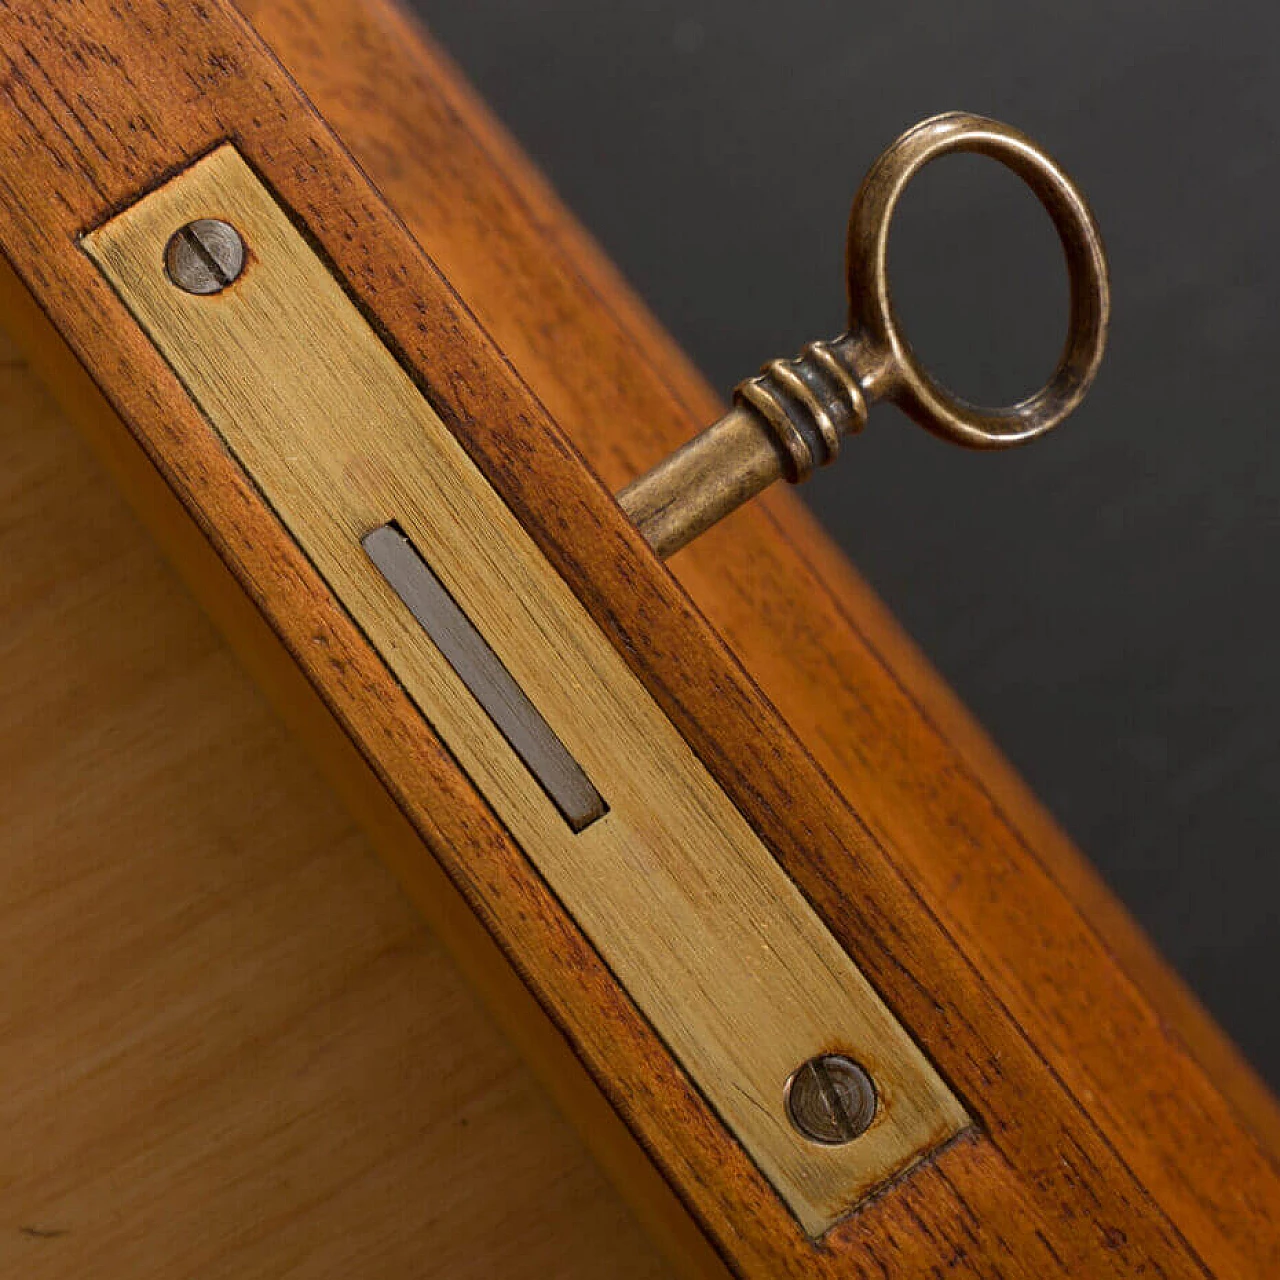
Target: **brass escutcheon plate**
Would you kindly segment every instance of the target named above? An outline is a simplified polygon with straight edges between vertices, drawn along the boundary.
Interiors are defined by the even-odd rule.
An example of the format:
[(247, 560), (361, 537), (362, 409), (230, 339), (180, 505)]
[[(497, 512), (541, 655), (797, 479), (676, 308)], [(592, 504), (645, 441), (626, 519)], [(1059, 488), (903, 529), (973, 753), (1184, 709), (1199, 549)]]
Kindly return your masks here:
[[(970, 1123), (961, 1105), (509, 510), (262, 183), (231, 145), (224, 145), (87, 236), (82, 242), (274, 511), (718, 1114), (811, 1235), (819, 1235), (867, 1195), (961, 1131)], [(369, 532), (394, 520), (602, 796), (608, 811), (576, 833), (361, 546)], [(787, 1118), (786, 1085), (799, 1065), (830, 1050), (848, 1052), (874, 1079), (879, 1107), (867, 1131), (843, 1146), (806, 1141)], [(175, 230), (197, 218), (223, 219), (238, 230), (247, 245), (246, 266), (229, 287), (203, 297), (175, 287), (165, 273), (165, 247)]]

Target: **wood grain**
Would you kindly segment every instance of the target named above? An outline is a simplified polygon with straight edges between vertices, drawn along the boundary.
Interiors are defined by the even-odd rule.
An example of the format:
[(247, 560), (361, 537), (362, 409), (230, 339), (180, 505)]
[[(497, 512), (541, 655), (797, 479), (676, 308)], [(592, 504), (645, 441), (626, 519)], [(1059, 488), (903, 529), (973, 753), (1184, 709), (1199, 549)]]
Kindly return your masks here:
[[(834, 712), (809, 711), (813, 748), (843, 764), (841, 783), (879, 838), (870, 840), (823, 784), (666, 575), (653, 563), (493, 351), (282, 79), (220, 11), (134, 5), (126, 18), (80, 5), (74, 32), (27, 8), (8, 29), (3, 175), (24, 174), (23, 192), (6, 191), (5, 249), (193, 512), (208, 523), (220, 551), (261, 604), (287, 585), (291, 609), (267, 614), (340, 719), (375, 755), (392, 790), (484, 917), (525, 965), (529, 980), (706, 1228), (746, 1274), (910, 1274), (948, 1265), (956, 1274), (1267, 1274), (1275, 1264), (1276, 1170), (1200, 1064), (1182, 1045), (1040, 859), (1050, 857), (994, 801), (1014, 790), (998, 771), (989, 789), (820, 586), (814, 612), (763, 614), (764, 623), (788, 640), (773, 677), (792, 666), (797, 720), (806, 698), (836, 702)], [(158, 362), (131, 336), (119, 306), (70, 260), (78, 231), (226, 136), (236, 136), (417, 370), (429, 370), (442, 413), (725, 787), (731, 790), (850, 952), (983, 1119), (985, 1136), (957, 1144), (830, 1234), (819, 1251), (798, 1240), (752, 1170), (737, 1163), (591, 957), (522, 875), (518, 861), (429, 743), (413, 740), (408, 715), (349, 634), (333, 631), (320, 658), (312, 638), (333, 616), (324, 592), (280, 543), (217, 455), (200, 448), (200, 424)], [(379, 11), (343, 45), (350, 65), (402, 43), (404, 55), (368, 59), (364, 93), (391, 117), (402, 108), (441, 133), (442, 148), (390, 156), (378, 180), (409, 186), (451, 174), (475, 192), (422, 231), (488, 243), (482, 283), (503, 243), (536, 285), (509, 326), (534, 354), (531, 377), (579, 344), (593, 355), (571, 397), (588, 381), (614, 390), (618, 439), (630, 450), (637, 424), (687, 428), (660, 342), (638, 349), (625, 304), (620, 321), (562, 257), (547, 271), (545, 247), (575, 233), (547, 226), (488, 158), (484, 134), (459, 126), (460, 108), (391, 13)], [(754, 563), (743, 588), (709, 593), (727, 635), (749, 600), (792, 600), (799, 553), (779, 554), (777, 527), (751, 513), (716, 531)], [(435, 783), (435, 806), (417, 806), (391, 781), (406, 767)], [(189, 44), (161, 59), (147, 48), (177, 17)], [(107, 112), (122, 83), (148, 85), (145, 103), (131, 92), (127, 127)], [(360, 720), (357, 691), (386, 690), (378, 721)], [(615, 1036), (608, 1056), (590, 1044), (604, 1008)], [(57, 83), (78, 77), (77, 99), (62, 100), (31, 68)], [(740, 623), (758, 660), (762, 614)], [(913, 689), (920, 677), (911, 654), (895, 655)], [(514, 921), (486, 904), (506, 900), (527, 913)], [(451, 838), (469, 850), (468, 867), (450, 862)], [(943, 703), (943, 725), (963, 724)], [(433, 93), (438, 114), (420, 112)]]
[[(1280, 1159), (1280, 1107), (1265, 1085), (1153, 946), (874, 594), (792, 494), (777, 487), (677, 556), (670, 567), (784, 717), (896, 856), (934, 888), (931, 901), (973, 943), (999, 954), (1003, 993), (1052, 1052), (1052, 1063), (1105, 1108), (1129, 1159), (1189, 1213), (1237, 1230), (1231, 1177), (1216, 1136), (1223, 1112), (1182, 1112), (1180, 1096), (1150, 1064), (1189, 1055), (1272, 1160)], [(244, 8), (409, 226), (608, 486), (615, 491), (722, 413), (724, 406), (441, 50), (393, 5), (367, 0), (241, 0)], [(1028, 881), (1050, 884), (1070, 902), (1075, 922), (1064, 936), (1002, 923)], [(1074, 1038), (1092, 1020), (1099, 991), (1111, 1002), (1127, 1000), (1126, 983), (1136, 989), (1138, 1012), (1084, 1044)], [(1048, 976), (1069, 955), (1075, 970), (1087, 956), (1089, 977), (1065, 987)]]
[(0, 337), (0, 896), (6, 979), (0, 986), (0, 1275), (29, 1278), (222, 1276), (623, 1277), (656, 1280), (666, 1269), (362, 837), (283, 730), (3, 333)]
[[(863, 1197), (967, 1127), (964, 1111), (635, 678), (234, 148), (223, 146), (84, 237), (83, 244), (160, 348), (215, 430), (320, 574), (656, 1030), (811, 1234), (819, 1236)], [(363, 551), (362, 537), (391, 518), (430, 556), (432, 568), (609, 803), (606, 816), (575, 832)], [(881, 1100), (875, 1124), (853, 1144), (823, 1147), (803, 1139), (785, 1114), (786, 1081), (803, 1062), (835, 1047), (849, 1052), (873, 1075)], [(176, 230), (203, 215), (224, 218), (242, 233), (254, 261), (232, 287), (211, 298), (175, 289), (162, 270), (166, 245)]]

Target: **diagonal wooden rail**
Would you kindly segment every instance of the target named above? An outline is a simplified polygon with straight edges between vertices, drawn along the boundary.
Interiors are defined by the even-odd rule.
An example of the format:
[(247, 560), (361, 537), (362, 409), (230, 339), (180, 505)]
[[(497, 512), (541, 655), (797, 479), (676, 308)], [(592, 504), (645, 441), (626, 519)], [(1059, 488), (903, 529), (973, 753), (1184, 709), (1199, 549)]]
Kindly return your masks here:
[[(844, 895), (832, 892), (812, 851), (779, 843), (779, 853), (840, 936), (874, 971), (885, 995), (977, 1107), (990, 1136), (955, 1149), (830, 1235), (819, 1253), (798, 1237), (752, 1173), (703, 1130), (707, 1149), (679, 1156), (662, 1118), (697, 1126), (699, 1111), (670, 1076), (659, 1094), (630, 1072), (645, 1036), (619, 1006), (611, 1056), (593, 1047), (573, 996), (548, 984), (541, 993), (670, 1178), (683, 1185), (698, 1222), (746, 1274), (840, 1274), (845, 1267), (926, 1268), (943, 1256), (974, 1274), (992, 1274), (972, 1252), (972, 1223), (1034, 1271), (1118, 1274), (1154, 1258), (1170, 1273), (1266, 1274), (1276, 1266), (1274, 1108), (902, 640), (793, 509), (770, 498), (762, 512), (737, 515), (675, 569), (867, 823), (873, 844), (850, 827), (848, 845), (877, 869), (871, 915), (852, 922)], [(388, 11), (285, 5), (258, 15), (263, 30), (426, 247), (562, 426), (581, 440), (601, 474), (616, 486), (691, 432), (687, 405), (706, 395), (612, 285), (600, 303), (601, 268), (563, 222), (548, 236), (549, 203), (465, 97)], [(164, 371), (127, 337), (119, 313), (71, 268), (71, 289), (49, 291), (48, 267), (87, 227), (173, 167), (233, 133), (316, 234), (348, 280), (379, 291), (378, 311), (411, 360), (429, 369), (422, 343), (441, 340), (440, 314), (467, 333), (469, 321), (420, 269), (403, 291), (369, 254), (371, 236), (401, 236), (320, 126), (308, 125), (300, 149), (280, 121), (306, 119), (306, 104), (223, 9), (188, 15), (197, 46), (133, 82), (183, 87), (184, 114), (163, 131), (144, 115), (126, 147), (108, 131), (86, 132), (30, 70), (66, 64), (40, 6), (22, 6), (23, 23), (6, 29), (7, 93), (37, 138), (85, 181), (34, 208), (7, 189), (6, 250), (131, 422), (149, 424), (171, 480), (189, 497), (224, 465), (197, 450), (200, 421), (182, 410), (166, 416), (144, 388), (165, 386)], [(748, 722), (773, 712), (725, 666), (717, 644), (594, 496), (581, 497), (644, 599), (610, 597), (629, 641), (638, 639), (675, 720), (721, 770), (730, 762), (697, 732), (702, 719), (739, 725), (742, 743), (759, 743)], [(109, 100), (93, 45), (133, 59), (147, 50), (117, 49), (89, 5), (63, 40), (76, 50), (83, 92), (100, 113)], [(902, 969), (916, 928), (937, 929), (973, 966)], [(708, 696), (705, 669), (681, 671), (659, 656), (691, 627), (724, 683)], [(0, 133), (2, 174), (33, 173), (39, 152), (11, 115)], [(983, 1028), (981, 1070), (967, 1065), (945, 1022), (960, 1011)], [(261, 589), (272, 571), (239, 540), (223, 538), (219, 550)], [(315, 197), (340, 198), (360, 225), (354, 243), (325, 221)], [(559, 563), (588, 599), (594, 572), (615, 581), (607, 565)], [(153, 38), (178, 11), (138, 6), (132, 16)], [(465, 837), (499, 851), (503, 838), (477, 814)], [(587, 440), (586, 426), (625, 418), (627, 438)], [(70, 400), (93, 391), (66, 365), (57, 385)], [(441, 794), (464, 807), (467, 789), (441, 768)], [(923, 973), (958, 1000), (912, 994)], [(424, 322), (396, 309), (429, 298), (438, 311)], [(574, 346), (588, 354), (581, 381), (564, 372)], [(552, 448), (542, 480), (573, 470)], [(301, 653), (309, 628), (276, 624)], [(580, 413), (591, 396), (626, 414)], [(825, 829), (823, 813), (803, 805), (795, 817)], [(477, 393), (465, 378), (445, 389), (460, 400)], [(333, 48), (345, 50), (341, 68), (319, 70)], [(896, 933), (893, 945), (876, 955), (880, 928)], [(262, 98), (245, 103), (244, 67)], [(56, 121), (68, 137), (41, 134), (40, 121)], [(768, 793), (744, 806), (767, 818)], [(140, 374), (133, 386), (117, 382), (128, 363)], [(234, 488), (227, 497), (254, 524)], [(1107, 1210), (1079, 1210), (1094, 1195)], [(555, 544), (555, 518), (539, 534)], [(783, 619), (790, 643), (775, 645)]]

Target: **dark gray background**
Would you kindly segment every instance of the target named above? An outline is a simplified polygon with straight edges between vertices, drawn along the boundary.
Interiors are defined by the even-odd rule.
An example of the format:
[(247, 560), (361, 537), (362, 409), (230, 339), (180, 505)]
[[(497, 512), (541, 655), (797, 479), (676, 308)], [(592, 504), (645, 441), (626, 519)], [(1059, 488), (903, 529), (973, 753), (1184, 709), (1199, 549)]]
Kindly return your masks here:
[[(599, 0), (417, 0), (420, 14), (714, 384), (726, 390), (764, 361), (843, 327), (842, 235), (849, 200), (868, 163), (906, 125), (957, 107), (1006, 119), (1048, 146), (1088, 192), (1109, 243), (1115, 298), (1113, 333), (1104, 370), (1086, 407), (1058, 434), (1012, 454), (972, 455), (944, 445), (885, 408), (835, 467), (801, 492), (1136, 915), (1274, 1085), (1280, 1086), (1277, 770), (1280, 701), (1274, 592), (1280, 447), (1275, 415), (1280, 260), (1273, 199), (1280, 190), (1280, 9), (1252, 4), (946, 3), (821, 4), (814, 0), (599, 4)], [(916, 347), (957, 391), (999, 403), (1031, 390), (1050, 369), (1062, 337), (1066, 293), (1054, 234), (1029, 195), (991, 163), (960, 156), (926, 170), (904, 203), (892, 251), (893, 283)]]

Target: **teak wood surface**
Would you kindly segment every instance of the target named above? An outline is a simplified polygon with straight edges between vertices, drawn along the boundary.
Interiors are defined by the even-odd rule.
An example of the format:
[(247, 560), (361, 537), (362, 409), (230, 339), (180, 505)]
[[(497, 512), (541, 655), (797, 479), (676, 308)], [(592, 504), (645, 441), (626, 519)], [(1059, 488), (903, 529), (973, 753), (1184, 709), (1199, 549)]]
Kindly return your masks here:
[[(222, 8), (136, 4), (125, 14), (87, 5), (13, 7), (4, 15), (3, 248), (12, 265), (259, 605), (287, 578), (289, 614), (266, 608), (276, 630), (358, 741), (390, 733), (376, 757), (385, 779), (406, 765), (434, 783), (432, 814), (398, 797), (445, 865), (459, 848), (475, 860), (460, 884), (721, 1254), (743, 1274), (1087, 1274), (1272, 1275), (1277, 1269), (1277, 1119), (1272, 1102), (845, 567), (788, 500), (772, 497), (714, 531), (672, 565), (682, 584), (857, 813), (854, 820), (610, 502), (587, 478), (515, 373), (613, 488), (715, 414), (709, 397), (455, 79), (391, 10), (271, 5), (250, 16), (405, 225), (395, 220), (269, 55)], [(75, 247), (77, 235), (229, 136), (301, 220), (431, 393), (443, 416), (975, 1115), (982, 1131), (911, 1175), (813, 1245), (719, 1128), (574, 930), (525, 874), (519, 854), (448, 760), (426, 740), (357, 639), (334, 624), (324, 594), (215, 448), (171, 376)], [(57, 386), (124, 470), (130, 449), (88, 384), (66, 365)], [(520, 929), (485, 908), (495, 886), (521, 896)], [(359, 682), (386, 692), (378, 724), (360, 720)], [(406, 226), (484, 328), (480, 329), (405, 237)], [(38, 328), (21, 294), (9, 288), (9, 315)], [(613, 1016), (609, 1046), (592, 1038), (604, 1008)], [(189, 566), (198, 556), (173, 532), (173, 554)], [(327, 626), (324, 662), (308, 645)], [(37, 352), (52, 372), (58, 351)]]

